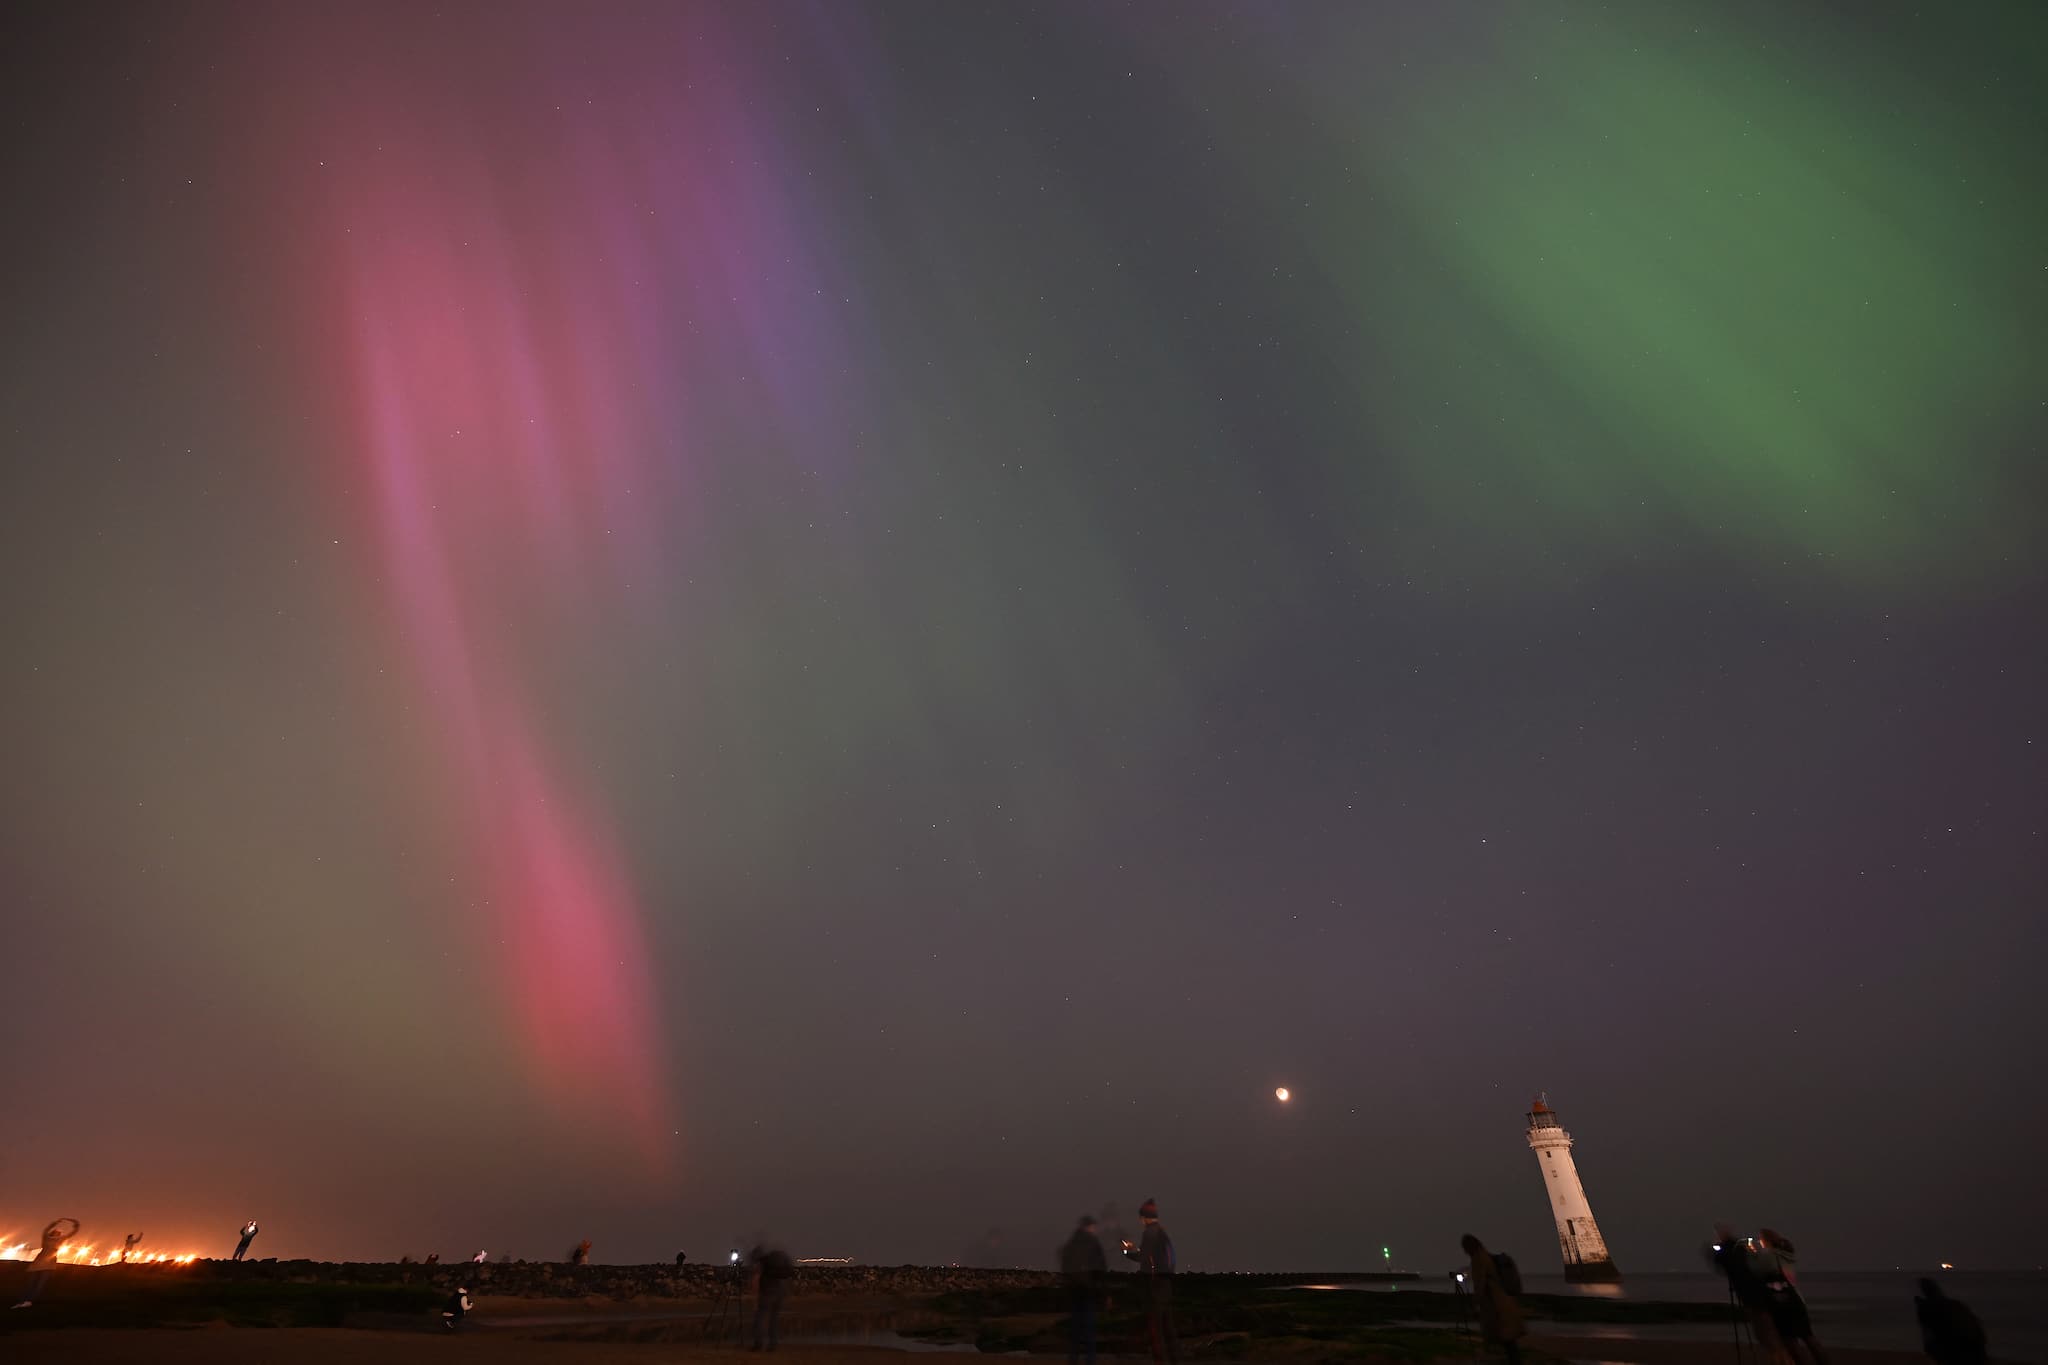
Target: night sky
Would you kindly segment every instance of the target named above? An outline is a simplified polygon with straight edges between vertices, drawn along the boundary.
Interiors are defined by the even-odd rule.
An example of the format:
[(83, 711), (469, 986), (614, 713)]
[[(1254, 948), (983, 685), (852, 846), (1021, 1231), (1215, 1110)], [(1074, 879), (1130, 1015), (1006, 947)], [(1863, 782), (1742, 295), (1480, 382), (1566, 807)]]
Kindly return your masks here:
[(1191, 1268), (1446, 1267), (1466, 1230), (1554, 1272), (1555, 1238), (1521, 1115), (1547, 1090), (1622, 1269), (1692, 1268), (1713, 1219), (1784, 1229), (1812, 1269), (2038, 1263), (2048, 907), (2048, 490), (2045, 11), (2017, 5), (677, 3), (84, 4), (65, 0), (0, 16), (0, 739), (0, 996), (7, 1010), (0, 1235), (73, 1214), (96, 1236), (223, 1253), (251, 1215), (265, 1255), (501, 1254), (650, 1260), (772, 1235), (800, 1255), (1044, 1265), (1078, 1213), (1156, 1197)]

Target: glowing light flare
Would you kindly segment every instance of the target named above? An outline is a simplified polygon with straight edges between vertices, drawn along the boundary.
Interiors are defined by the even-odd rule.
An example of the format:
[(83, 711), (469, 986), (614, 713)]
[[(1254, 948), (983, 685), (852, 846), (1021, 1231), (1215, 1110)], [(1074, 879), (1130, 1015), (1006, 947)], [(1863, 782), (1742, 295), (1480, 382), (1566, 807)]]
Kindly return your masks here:
[[(119, 1252), (97, 1254), (97, 1244), (67, 1243), (54, 1254), (53, 1261), (71, 1265), (100, 1266), (158, 1264), (183, 1265), (199, 1260), (197, 1253), (132, 1252), (123, 1259)], [(0, 1261), (32, 1261), (37, 1253), (36, 1245), (26, 1240), (0, 1246)]]
[(1275, 1089), (1274, 1096), (1276, 1100), (1283, 1104), (1290, 1102), (1292, 1097), (1290, 1088), (1283, 1086)]

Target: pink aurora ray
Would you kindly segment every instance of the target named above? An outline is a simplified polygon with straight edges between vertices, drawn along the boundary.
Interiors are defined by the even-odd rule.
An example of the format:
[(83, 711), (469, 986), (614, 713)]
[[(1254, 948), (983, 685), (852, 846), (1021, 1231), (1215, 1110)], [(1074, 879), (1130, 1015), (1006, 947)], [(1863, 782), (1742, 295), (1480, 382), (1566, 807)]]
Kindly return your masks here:
[(280, 94), (327, 154), (306, 198), (317, 327), (344, 338), (345, 416), (364, 465), (346, 483), (365, 499), (380, 578), (401, 625), (473, 863), (468, 896), (485, 916), (478, 935), (502, 955), (504, 989), (534, 1071), (552, 1100), (628, 1133), (657, 1168), (671, 1150), (668, 1090), (641, 913), (604, 809), (565, 751), (550, 747), (541, 668), (599, 620), (634, 620), (627, 598), (658, 586), (683, 554), (699, 399), (731, 418), (741, 391), (779, 439), (830, 384), (822, 357), (833, 321), (812, 314), (827, 292), (806, 268), (770, 138), (753, 111), (761, 88), (703, 12), (672, 12), (617, 34), (586, 23), (560, 33), (561, 11), (494, 11), (494, 45), (448, 81), (431, 53), (351, 49), (349, 33), (308, 31), (344, 19), (298, 9), (279, 40), (328, 52), (331, 86)]

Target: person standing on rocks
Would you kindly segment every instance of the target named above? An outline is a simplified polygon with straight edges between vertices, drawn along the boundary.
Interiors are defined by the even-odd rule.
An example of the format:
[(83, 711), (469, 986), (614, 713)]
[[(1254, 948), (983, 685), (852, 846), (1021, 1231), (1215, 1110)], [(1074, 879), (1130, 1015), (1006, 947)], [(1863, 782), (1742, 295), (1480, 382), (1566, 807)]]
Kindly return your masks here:
[(591, 1242), (587, 1238), (581, 1240), (573, 1250), (570, 1259), (572, 1264), (580, 1266), (587, 1264), (591, 1248)]
[(778, 1345), (779, 1319), (795, 1270), (794, 1263), (786, 1251), (755, 1245), (748, 1259), (753, 1268), (754, 1291), (756, 1296), (751, 1349), (774, 1351)]
[(1179, 1365), (1178, 1341), (1172, 1311), (1172, 1277), (1175, 1271), (1173, 1243), (1158, 1219), (1158, 1207), (1154, 1199), (1148, 1198), (1139, 1207), (1142, 1229), (1140, 1242), (1135, 1246), (1127, 1240), (1122, 1243), (1123, 1255), (1137, 1263), (1145, 1278), (1147, 1295), (1147, 1320), (1152, 1358), (1156, 1365)]
[(137, 1232), (126, 1235), (124, 1242), (124, 1247), (120, 1257), (122, 1263), (126, 1263), (129, 1257), (143, 1239), (143, 1233)]
[(237, 1262), (241, 1261), (259, 1231), (258, 1223), (251, 1218), (240, 1230), (239, 1240), (231, 1259)]
[(79, 1221), (74, 1218), (59, 1218), (51, 1222), (43, 1231), (39, 1250), (31, 1261), (23, 1300), (12, 1306), (17, 1309), (31, 1307), (46, 1286), (51, 1270), (62, 1249), (80, 1230)]
[(1484, 1338), (1490, 1344), (1500, 1347), (1508, 1365), (1520, 1365), (1519, 1342), (1526, 1332), (1520, 1305), (1503, 1280), (1499, 1264), (1478, 1238), (1468, 1233), (1461, 1238), (1461, 1247), (1469, 1257), (1468, 1284)]
[(1084, 1214), (1067, 1242), (1059, 1250), (1059, 1265), (1070, 1303), (1070, 1334), (1069, 1365), (1079, 1365), (1085, 1356), (1086, 1365), (1097, 1365), (1096, 1319), (1107, 1271), (1105, 1255), (1097, 1233), (1098, 1223), (1094, 1216)]

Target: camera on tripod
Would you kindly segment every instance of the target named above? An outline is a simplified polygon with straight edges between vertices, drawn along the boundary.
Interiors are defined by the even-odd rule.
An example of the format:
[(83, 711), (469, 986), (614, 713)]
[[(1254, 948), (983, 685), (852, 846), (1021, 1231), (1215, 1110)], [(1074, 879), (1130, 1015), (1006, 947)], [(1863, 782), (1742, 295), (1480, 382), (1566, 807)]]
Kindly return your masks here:
[(728, 1328), (737, 1333), (743, 1331), (743, 1299), (746, 1292), (746, 1266), (740, 1250), (730, 1249), (725, 1267), (716, 1274), (713, 1282), (712, 1311), (706, 1315), (704, 1335), (709, 1338), (722, 1338)]

